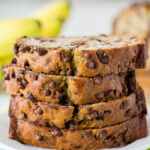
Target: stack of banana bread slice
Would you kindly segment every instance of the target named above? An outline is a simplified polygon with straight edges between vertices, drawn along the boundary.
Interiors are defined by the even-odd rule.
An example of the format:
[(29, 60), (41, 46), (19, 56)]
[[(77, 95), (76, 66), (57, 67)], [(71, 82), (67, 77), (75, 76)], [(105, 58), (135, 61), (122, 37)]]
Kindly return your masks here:
[(145, 68), (147, 57), (147, 39), (144, 35), (138, 36), (123, 36), (123, 37), (107, 35), (101, 35), (90, 37), (24, 37), (17, 39), (13, 49), (15, 56), (10, 63), (3, 69), (4, 73), (3, 89), (11, 94), (9, 110), (10, 123), (9, 132), (9, 137), (23, 143), (45, 148), (61, 149), (66, 150), (72, 150), (76, 149), (87, 150), (114, 147), (123, 146), (136, 140), (147, 136), (147, 129), (146, 116), (147, 112), (144, 93), (142, 89), (136, 81), (136, 68)]

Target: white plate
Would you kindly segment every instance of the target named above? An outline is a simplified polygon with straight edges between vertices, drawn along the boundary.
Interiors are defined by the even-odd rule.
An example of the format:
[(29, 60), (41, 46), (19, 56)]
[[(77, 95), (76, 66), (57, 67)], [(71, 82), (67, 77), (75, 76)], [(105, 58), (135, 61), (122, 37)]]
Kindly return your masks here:
[[(1, 113), (0, 116), (0, 150), (44, 150), (39, 148), (38, 148), (22, 144), (13, 140), (8, 139), (8, 135), (9, 119), (6, 111), (5, 113)], [(148, 122), (149, 133), (148, 137), (147, 137), (143, 139), (138, 140), (122, 148), (114, 148), (110, 150), (147, 150), (145, 149), (150, 148), (150, 116), (149, 114), (147, 118)], [(150, 115), (150, 110), (149, 113)]]

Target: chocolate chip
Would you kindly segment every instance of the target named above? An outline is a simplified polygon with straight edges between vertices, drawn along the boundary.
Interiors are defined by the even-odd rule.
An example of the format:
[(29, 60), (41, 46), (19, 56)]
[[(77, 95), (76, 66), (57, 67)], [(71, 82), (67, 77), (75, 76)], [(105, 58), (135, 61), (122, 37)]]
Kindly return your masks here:
[(100, 92), (102, 93), (96, 94), (96, 99), (97, 97), (100, 101), (101, 100), (104, 98), (104, 92)]
[(69, 68), (66, 73), (67, 76), (71, 76), (73, 73), (71, 68)]
[(10, 76), (11, 75), (8, 74), (4, 75), (4, 80), (10, 80)]
[(71, 57), (68, 56), (63, 53), (60, 54), (60, 55), (63, 60), (65, 63), (70, 62), (71, 58)]
[(28, 60), (25, 60), (23, 64), (24, 69), (25, 68), (29, 67), (29, 65)]
[(109, 62), (109, 57), (108, 56), (104, 56), (103, 52), (101, 51), (99, 51), (96, 53), (100, 62), (104, 64), (108, 64)]
[(13, 47), (13, 51), (15, 55), (17, 55), (19, 51), (18, 48), (19, 50), (19, 46), (16, 42)]
[(41, 114), (43, 114), (43, 110), (39, 107), (33, 111), (37, 114), (43, 115)]
[(96, 68), (96, 64), (93, 60), (92, 62), (86, 63), (86, 66), (91, 69), (95, 69)]
[(20, 91), (18, 94), (19, 97), (23, 97), (24, 96)]
[(74, 130), (75, 129), (75, 125), (71, 123), (69, 126), (69, 128), (70, 130)]
[(49, 122), (46, 122), (46, 127), (49, 128), (50, 128), (50, 126)]
[(25, 45), (24, 50), (28, 52), (31, 50), (31, 47), (27, 46), (26, 47)]
[(91, 118), (98, 118), (99, 116), (99, 115), (95, 110), (94, 112), (90, 114)]
[(16, 77), (15, 72), (13, 70), (10, 74), (11, 77), (14, 78)]
[(20, 89), (24, 90), (25, 88), (25, 87), (22, 83), (21, 81), (18, 85)]
[(36, 140), (39, 141), (43, 140), (43, 137), (39, 131), (37, 131), (35, 132)]
[(108, 117), (111, 113), (111, 111), (107, 110), (109, 111), (104, 111), (104, 115), (103, 113), (104, 116), (104, 119)]
[(93, 138), (92, 137), (92, 134), (89, 132), (85, 132), (84, 134), (84, 138), (89, 139)]
[(104, 64), (108, 64), (109, 60), (109, 57), (107, 56), (105, 56), (101, 58), (100, 61), (100, 62)]
[(63, 135), (61, 131), (57, 128), (54, 129), (54, 134), (57, 136), (62, 136)]
[(94, 80), (94, 84), (101, 84), (102, 80), (102, 78), (100, 77), (96, 77)]
[(73, 41), (71, 44), (71, 46), (80, 47), (78, 46), (84, 45), (87, 43), (84, 41)]
[(16, 82), (22, 82), (22, 77), (20, 76), (18, 76), (16, 80), (18, 81)]
[(130, 109), (129, 109), (125, 112), (124, 116), (126, 117), (129, 117), (131, 113)]
[(17, 63), (17, 59), (15, 58), (14, 57), (11, 61), (11, 64), (16, 64)]
[(87, 59), (91, 58), (91, 54), (87, 52), (85, 53), (83, 53), (83, 57), (85, 57)]
[(26, 113), (22, 112), (18, 117), (20, 119), (26, 119), (27, 117)]
[(51, 104), (47, 106), (51, 108), (57, 110), (58, 110), (58, 106)]
[(39, 55), (42, 56), (46, 55), (48, 52), (47, 50), (43, 48), (39, 48), (38, 51)]
[(103, 138), (107, 136), (107, 132), (104, 130), (101, 131), (103, 132), (100, 132), (99, 138), (101, 138), (99, 139)]
[(26, 46), (22, 45), (19, 47), (19, 51), (23, 52), (24, 54), (25, 52), (24, 46), (25, 47)]
[(89, 108), (87, 109), (89, 114), (90, 114), (91, 118), (98, 118), (99, 116), (98, 112), (97, 111), (92, 109), (93, 108)]
[(43, 89), (43, 94), (46, 96), (50, 96), (51, 95), (51, 91), (49, 89), (45, 89), (44, 91)]
[(125, 109), (128, 105), (128, 101), (126, 100), (127, 101), (123, 101), (120, 105), (120, 109)]
[(38, 75), (34, 74), (31, 73), (30, 76), (30, 78), (34, 80), (38, 80)]
[(102, 40), (98, 39), (97, 40), (98, 42), (102, 42)]
[(37, 102), (37, 99), (33, 96), (31, 92), (28, 92), (26, 98), (34, 102)]
[(107, 95), (112, 98), (114, 98), (115, 94), (116, 93), (112, 90), (111, 90), (107, 92)]
[(49, 83), (48, 87), (49, 89), (53, 89), (56, 88), (56, 83), (53, 81)]
[(63, 95), (61, 92), (57, 91), (55, 91), (54, 96), (54, 98), (61, 98)]

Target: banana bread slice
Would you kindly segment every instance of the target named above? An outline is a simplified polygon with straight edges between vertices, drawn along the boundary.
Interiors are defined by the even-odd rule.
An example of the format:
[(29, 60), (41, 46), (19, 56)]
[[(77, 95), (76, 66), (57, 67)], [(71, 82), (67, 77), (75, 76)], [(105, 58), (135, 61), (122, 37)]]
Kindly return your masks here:
[(52, 127), (54, 126), (59, 128), (76, 129), (97, 128), (102, 128), (106, 126), (110, 126), (119, 123), (123, 122), (132, 118), (139, 115), (147, 113), (145, 101), (144, 93), (142, 89), (141, 88), (137, 94), (131, 94), (130, 96), (115, 100), (110, 102), (104, 103), (98, 103), (87, 105), (74, 106), (70, 106), (54, 104), (50, 104), (42, 102), (33, 102), (23, 97), (17, 96), (11, 96), (9, 111), (9, 115), (10, 117), (14, 117), (31, 121), (32, 123), (36, 125), (48, 127)]
[(65, 150), (63, 149), (72, 150), (80, 149), (85, 150), (94, 150), (102, 148), (107, 148), (114, 147), (123, 146), (136, 140), (142, 138), (146, 137), (148, 135), (146, 119), (145, 116), (139, 116), (141, 117), (136, 117), (123, 123), (117, 125), (104, 128), (100, 129), (95, 129), (75, 130), (71, 130), (55, 128), (49, 128), (37, 126), (27, 121), (19, 120), (14, 119), (16, 118), (11, 118), (10, 120), (9, 137), (12, 139), (16, 140), (25, 144), (29, 144), (35, 146), (45, 148), (49, 148), (58, 149)]
[(113, 28), (113, 33), (117, 35), (128, 34), (137, 35), (143, 33), (150, 35), (150, 23), (149, 25), (150, 19), (150, 2), (146, 1), (148, 2), (136, 3), (134, 4), (129, 7), (121, 12), (115, 19), (114, 21)]
[[(145, 33), (147, 36), (148, 34), (148, 51), (150, 56), (150, 0), (148, 3), (148, 1), (146, 2), (136, 3), (132, 5), (124, 10), (114, 19), (113, 28), (113, 34), (117, 35), (130, 34), (135, 35), (139, 35)], [(148, 59), (147, 64), (147, 69), (150, 70), (150, 59)]]
[(117, 99), (118, 98), (125, 96), (127, 96), (132, 93), (135, 93), (137, 89), (135, 71), (130, 71), (127, 73), (119, 73), (119, 75), (112, 74), (103, 76), (91, 77), (92, 78), (82, 77), (75, 77), (71, 76), (69, 77), (65, 76), (47, 75), (35, 73), (24, 69), (11, 66), (9, 66), (4, 69), (5, 75), (4, 74), (3, 90), (4, 90), (13, 95), (16, 95), (21, 92), (24, 96), (25, 97), (29, 99), (34, 101), (38, 101), (40, 100), (42, 101), (56, 104), (61, 103), (65, 103), (66, 98), (67, 99), (72, 103), (78, 105), (92, 103), (100, 102), (104, 102)]
[(93, 77), (93, 76), (110, 74), (112, 73), (117, 74), (120, 72), (126, 72), (130, 69), (131, 70), (135, 70), (135, 68), (145, 68), (147, 55), (147, 40), (146, 36), (123, 36), (123, 37), (108, 35), (100, 35), (93, 37), (24, 37), (17, 39), (14, 46), (14, 50), (15, 58), (10, 62), (17, 66), (22, 67), (33, 70), (35, 72), (40, 72), (48, 74), (65, 75), (69, 76), (73, 75), (80, 76)]

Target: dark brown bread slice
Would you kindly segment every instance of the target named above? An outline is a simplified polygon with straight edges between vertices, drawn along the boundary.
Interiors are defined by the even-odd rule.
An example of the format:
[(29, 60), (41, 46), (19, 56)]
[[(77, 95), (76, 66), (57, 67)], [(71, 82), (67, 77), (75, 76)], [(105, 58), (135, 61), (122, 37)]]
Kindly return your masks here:
[(135, 70), (135, 68), (145, 68), (146, 64), (147, 52), (147, 41), (146, 36), (124, 36), (122, 37), (109, 35), (100, 35), (93, 37), (46, 37), (30, 37), (28, 38), (24, 37), (16, 40), (16, 44), (14, 46), (14, 53), (16, 57), (13, 59), (12, 64), (16, 64), (16, 66), (23, 67), (27, 69), (31, 69), (35, 72), (42, 72), (48, 74), (65, 75), (69, 76), (73, 75), (80, 76), (93, 77), (93, 76), (110, 74), (112, 73), (117, 74), (120, 72), (126, 72), (130, 69), (131, 70)]
[(146, 137), (148, 134), (147, 125), (145, 116), (140, 116), (142, 117), (137, 117), (120, 124), (113, 126), (100, 129), (96, 129), (74, 130), (70, 130), (62, 129), (62, 130), (55, 128), (47, 128), (33, 125), (27, 121), (19, 120), (14, 119), (16, 118), (11, 118), (10, 120), (9, 137), (12, 139), (16, 140), (25, 144), (29, 144), (35, 146), (45, 148), (49, 148), (58, 149), (65, 150), (63, 149), (70, 150), (74, 150), (78, 149), (87, 150), (94, 150), (102, 148), (107, 148), (114, 147), (123, 146), (136, 140), (142, 138)]
[(138, 95), (132, 94), (130, 96), (115, 100), (115, 101), (104, 103), (98, 103), (87, 105), (81, 105), (78, 107), (62, 105), (43, 103), (45, 102), (33, 102), (22, 97), (18, 96), (11, 96), (9, 111), (9, 116), (31, 121), (33, 124), (48, 127), (66, 128), (69, 129), (77, 129), (98, 128), (102, 128), (108, 126), (109, 126), (123, 122), (132, 118), (139, 115), (145, 114), (147, 113), (145, 101), (144, 93), (141, 88), (137, 94)]
[(34, 101), (38, 101), (40, 100), (42, 101), (56, 104), (61, 103), (65, 103), (65, 99), (77, 105), (92, 103), (110, 101), (110, 100), (114, 100), (121, 97), (126, 96), (132, 93), (136, 92), (137, 88), (135, 71), (131, 71), (127, 73), (121, 73), (118, 75), (113, 74), (104, 76), (104, 77), (100, 76), (88, 78), (86, 77), (72, 77), (51, 75), (47, 75), (35, 73), (31, 71), (24, 70), (24, 69), (11, 66), (9, 66), (4, 69), (5, 74), (4, 76), (3, 89), (7, 92), (13, 95), (16, 95), (21, 92), (24, 96), (25, 97), (29, 99)]

